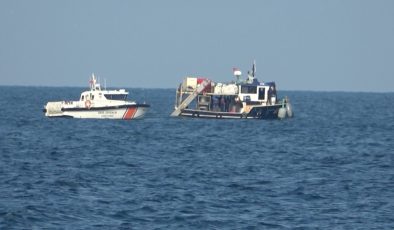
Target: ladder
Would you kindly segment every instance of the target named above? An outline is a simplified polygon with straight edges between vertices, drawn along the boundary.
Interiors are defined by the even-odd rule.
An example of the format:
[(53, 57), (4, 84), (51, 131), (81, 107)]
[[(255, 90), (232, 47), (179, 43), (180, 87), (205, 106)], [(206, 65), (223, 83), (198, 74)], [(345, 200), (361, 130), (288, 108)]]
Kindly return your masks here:
[(178, 116), (181, 114), (181, 110), (182, 110), (188, 106), (197, 96), (199, 94), (212, 82), (206, 78), (196, 89), (196, 90), (187, 97), (172, 113), (171, 116)]

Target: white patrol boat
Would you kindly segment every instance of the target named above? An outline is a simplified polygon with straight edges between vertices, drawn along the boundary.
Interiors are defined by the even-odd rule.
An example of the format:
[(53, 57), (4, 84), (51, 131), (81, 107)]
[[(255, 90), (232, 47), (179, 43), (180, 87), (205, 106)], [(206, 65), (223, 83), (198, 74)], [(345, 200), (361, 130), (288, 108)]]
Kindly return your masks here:
[(59, 117), (82, 118), (111, 119), (124, 119), (126, 120), (140, 118), (144, 116), (149, 106), (147, 103), (139, 104), (133, 101), (126, 100), (129, 93), (125, 89), (113, 90), (101, 90), (101, 87), (93, 73), (90, 82), (90, 90), (82, 92), (79, 101), (68, 101), (48, 102), (43, 110), (46, 117)]
[(278, 99), (275, 82), (259, 82), (255, 76), (256, 70), (256, 66), (254, 61), (252, 71), (248, 71), (248, 77), (245, 81), (239, 80), (243, 73), (237, 68), (233, 68), (233, 73), (237, 80), (231, 83), (217, 83), (206, 78), (188, 77), (180, 84), (176, 92), (175, 110), (170, 116), (183, 116), (205, 118), (242, 118), (265, 119), (281, 119), (293, 116), (292, 108), (288, 98)]

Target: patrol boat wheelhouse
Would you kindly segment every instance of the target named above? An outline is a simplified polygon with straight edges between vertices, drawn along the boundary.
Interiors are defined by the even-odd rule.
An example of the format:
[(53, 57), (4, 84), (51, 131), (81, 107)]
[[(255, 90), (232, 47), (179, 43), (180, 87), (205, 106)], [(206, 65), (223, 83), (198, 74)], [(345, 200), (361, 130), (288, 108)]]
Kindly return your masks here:
[(129, 93), (125, 89), (113, 90), (102, 90), (100, 85), (97, 80), (93, 73), (90, 82), (90, 90), (82, 92), (79, 101), (68, 101), (48, 102), (44, 109), (45, 116), (50, 117), (59, 117), (82, 118), (111, 119), (124, 119), (126, 120), (140, 118), (144, 116), (150, 106), (144, 103), (140, 104), (134, 101), (130, 101), (126, 100)]
[(266, 119), (281, 119), (293, 116), (292, 108), (288, 98), (278, 99), (275, 82), (259, 82), (255, 76), (256, 70), (255, 62), (253, 64), (252, 71), (248, 71), (248, 78), (245, 80), (240, 80), (242, 73), (237, 67), (232, 70), (237, 80), (231, 83), (217, 83), (206, 78), (188, 77), (180, 84), (176, 92), (175, 110), (170, 116), (183, 116), (205, 118), (243, 118)]

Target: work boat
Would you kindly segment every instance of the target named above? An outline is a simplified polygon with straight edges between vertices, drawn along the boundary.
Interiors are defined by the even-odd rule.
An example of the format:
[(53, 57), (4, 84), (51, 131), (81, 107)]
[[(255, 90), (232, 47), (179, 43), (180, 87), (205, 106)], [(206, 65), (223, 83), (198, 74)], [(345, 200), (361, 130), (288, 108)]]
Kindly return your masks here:
[(131, 101), (126, 100), (129, 93), (125, 89), (113, 90), (102, 90), (100, 85), (93, 73), (90, 82), (90, 90), (82, 92), (79, 101), (68, 101), (48, 102), (44, 108), (45, 116), (50, 117), (59, 117), (82, 118), (111, 119), (124, 119), (126, 120), (140, 118), (144, 116), (150, 106), (146, 103), (141, 104)]
[(176, 92), (176, 96), (175, 109), (170, 116), (185, 116), (199, 118), (232, 118), (271, 119), (282, 119), (293, 116), (292, 108), (290, 103), (288, 97), (281, 99), (278, 98), (276, 86), (275, 82), (261, 82), (255, 77), (256, 69), (255, 61), (251, 71), (248, 71), (248, 76), (246, 80), (241, 80), (242, 74), (238, 68), (233, 68), (233, 73), (237, 80), (230, 83), (221, 83), (215, 82), (206, 78), (198, 77), (186, 77), (179, 86)]

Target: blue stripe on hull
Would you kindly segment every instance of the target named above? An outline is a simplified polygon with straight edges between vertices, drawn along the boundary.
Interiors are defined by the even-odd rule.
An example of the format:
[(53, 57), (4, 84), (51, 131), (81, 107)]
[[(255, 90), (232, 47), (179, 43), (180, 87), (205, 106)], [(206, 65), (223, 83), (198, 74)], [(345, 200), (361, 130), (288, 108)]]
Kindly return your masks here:
[(278, 119), (278, 112), (282, 105), (274, 105), (272, 106), (259, 106), (252, 108), (253, 109), (249, 112), (248, 117), (251, 117), (259, 119)]
[(247, 114), (228, 112), (218, 112), (201, 110), (183, 109), (180, 115), (183, 116), (193, 117), (200, 118), (207, 118), (230, 119), (240, 119), (244, 118), (257, 119), (278, 119), (278, 112), (279, 108), (283, 105), (275, 105), (271, 106), (265, 106), (255, 107)]

